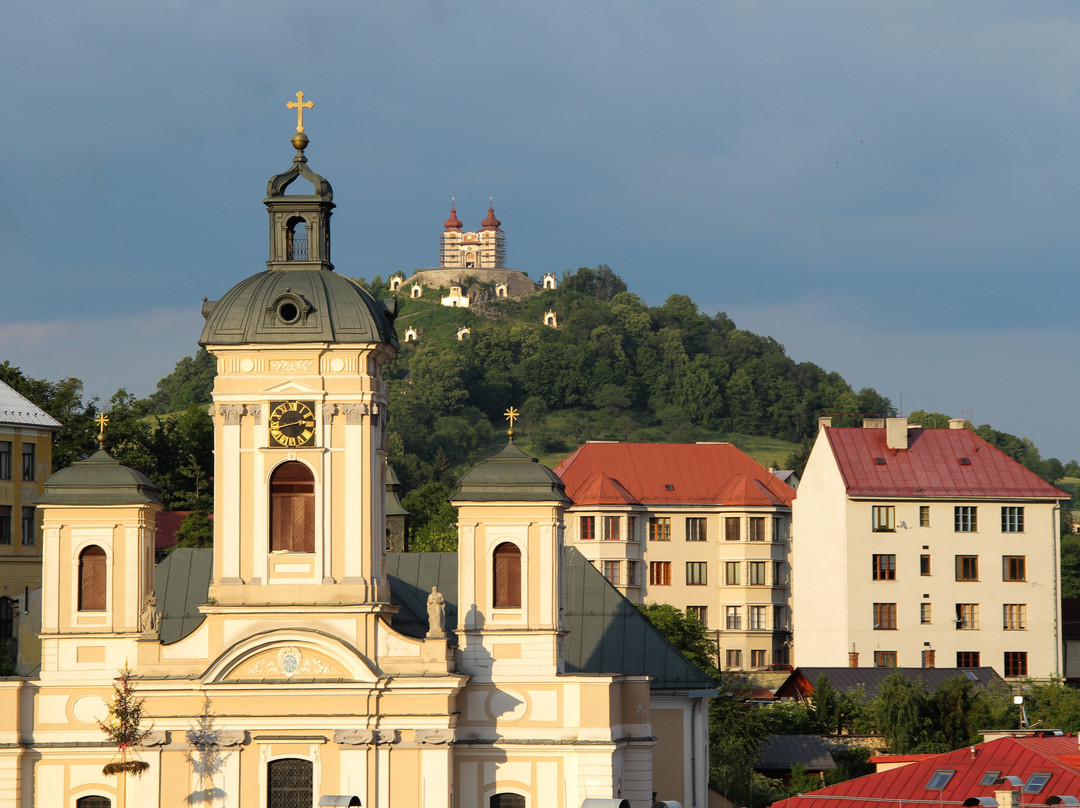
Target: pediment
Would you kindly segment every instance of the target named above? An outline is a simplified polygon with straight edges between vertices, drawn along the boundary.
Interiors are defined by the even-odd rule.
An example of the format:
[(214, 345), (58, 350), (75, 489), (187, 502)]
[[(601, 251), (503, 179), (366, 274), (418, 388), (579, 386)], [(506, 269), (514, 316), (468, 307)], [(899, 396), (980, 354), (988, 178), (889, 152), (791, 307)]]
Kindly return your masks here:
[[(292, 397), (306, 396), (322, 397), (324, 391), (320, 388), (301, 383), (294, 380), (289, 380), (264, 389), (260, 392), (265, 396)], [(277, 372), (301, 371), (306, 372), (311, 368), (300, 366), (304, 365), (309, 366), (315, 364), (315, 360), (276, 360), (272, 359), (267, 362), (269, 367)], [(274, 367), (277, 362), (283, 363), (280, 369)]]
[(358, 650), (337, 638), (318, 631), (289, 630), (269, 632), (252, 637), (235, 645), (219, 657), (204, 674), (204, 679), (212, 682), (277, 681), (284, 683), (291, 681), (348, 681), (375, 682), (381, 677), (373, 666)]

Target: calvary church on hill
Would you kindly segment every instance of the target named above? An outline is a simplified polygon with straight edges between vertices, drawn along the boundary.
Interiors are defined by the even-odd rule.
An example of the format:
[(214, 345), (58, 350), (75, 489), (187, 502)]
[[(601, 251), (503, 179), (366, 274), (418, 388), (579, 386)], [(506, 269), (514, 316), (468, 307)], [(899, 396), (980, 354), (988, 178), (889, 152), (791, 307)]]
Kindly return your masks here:
[[(291, 167), (268, 184), (270, 251), (266, 269), (241, 280), (218, 300), (205, 303), (201, 343), (217, 360), (213, 397), (215, 514), (213, 550), (178, 550), (157, 568), (154, 563), (156, 491), (146, 476), (117, 462), (104, 450), (51, 476), (37, 502), (43, 525), (41, 665), (38, 677), (0, 679), (0, 805), (44, 808), (268, 808), (322, 805), (446, 808), (567, 808), (623, 804), (647, 808), (657, 799), (704, 807), (708, 798), (707, 700), (716, 684), (689, 663), (564, 538), (567, 498), (559, 478), (512, 444), (466, 474), (452, 501), (459, 509), (459, 551), (448, 555), (386, 553), (386, 395), (381, 368), (397, 348), (393, 301), (379, 303), (330, 264), (332, 186), (309, 168), (300, 124)], [(102, 774), (119, 753), (98, 727), (112, 701), (114, 680), (125, 666), (145, 709), (147, 737), (126, 755), (149, 764), (142, 777)], [(285, 194), (294, 181), (308, 192)]]

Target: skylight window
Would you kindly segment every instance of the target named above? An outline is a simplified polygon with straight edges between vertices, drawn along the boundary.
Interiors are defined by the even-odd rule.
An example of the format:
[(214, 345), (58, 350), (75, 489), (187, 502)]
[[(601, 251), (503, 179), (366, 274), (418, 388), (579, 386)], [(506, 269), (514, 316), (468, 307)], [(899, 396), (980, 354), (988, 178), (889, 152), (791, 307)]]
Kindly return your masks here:
[(959, 460), (960, 465), (971, 465), (971, 461), (969, 458), (965, 457), (960, 457)]
[(987, 771), (979, 783), (980, 786), (991, 786), (996, 784), (1001, 775), (1001, 771)]
[(665, 490), (669, 491), (673, 491), (674, 489), (674, 485), (672, 484), (665, 484)]
[(877, 465), (885, 465), (886, 462), (884, 457), (876, 457), (874, 458), (876, 466)]
[(1021, 791), (1025, 794), (1039, 794), (1050, 780), (1052, 775), (1048, 773), (1032, 773)]
[(926, 790), (943, 790), (955, 774), (955, 770), (937, 770), (926, 786)]

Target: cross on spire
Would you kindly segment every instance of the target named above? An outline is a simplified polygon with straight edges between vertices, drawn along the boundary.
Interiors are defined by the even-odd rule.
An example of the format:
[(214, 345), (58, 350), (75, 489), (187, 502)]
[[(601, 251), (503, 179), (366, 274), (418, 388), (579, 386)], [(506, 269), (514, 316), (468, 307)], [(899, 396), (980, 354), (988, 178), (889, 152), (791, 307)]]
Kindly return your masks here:
[(287, 108), (297, 110), (297, 132), (300, 133), (304, 132), (303, 119), (303, 112), (305, 108), (309, 109), (313, 108), (313, 102), (309, 101), (304, 102), (304, 92), (297, 92), (296, 95), (297, 100), (294, 103), (293, 101), (287, 102)]
[(513, 428), (514, 420), (519, 417), (519, 412), (512, 406), (504, 413), (504, 417), (510, 422), (510, 428), (508, 431), (508, 436), (511, 443), (515, 435)]
[(108, 424), (109, 420), (108, 416), (104, 413), (100, 413), (95, 420), (99, 427), (99, 432), (98, 439), (100, 448), (104, 450), (105, 432), (105, 426)]

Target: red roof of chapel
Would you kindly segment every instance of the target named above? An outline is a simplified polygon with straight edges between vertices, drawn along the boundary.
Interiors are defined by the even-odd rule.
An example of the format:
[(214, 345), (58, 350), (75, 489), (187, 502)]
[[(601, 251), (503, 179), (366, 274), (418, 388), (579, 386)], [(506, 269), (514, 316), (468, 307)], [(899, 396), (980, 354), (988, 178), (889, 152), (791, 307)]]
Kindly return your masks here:
[(656, 444), (589, 442), (578, 449), (554, 469), (566, 487), (566, 493), (577, 505), (670, 504), (715, 504), (744, 506), (789, 507), (796, 492), (735, 446), (725, 443), (679, 444)]

